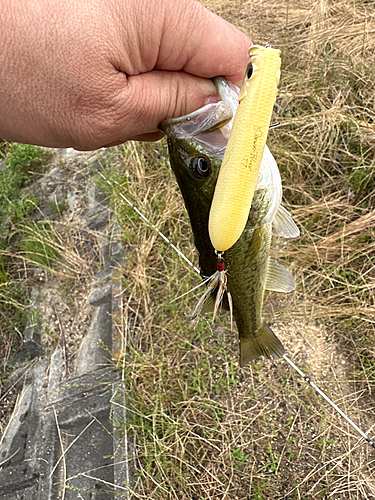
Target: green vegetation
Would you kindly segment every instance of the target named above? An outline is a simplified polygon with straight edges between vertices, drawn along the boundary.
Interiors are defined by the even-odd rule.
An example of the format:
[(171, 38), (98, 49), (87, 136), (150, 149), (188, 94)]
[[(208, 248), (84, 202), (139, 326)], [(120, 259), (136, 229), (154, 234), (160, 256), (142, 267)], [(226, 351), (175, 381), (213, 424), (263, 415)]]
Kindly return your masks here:
[(17, 143), (10, 143), (6, 151), (5, 163), (6, 167), (10, 169), (10, 174), (13, 174), (14, 183), (14, 187), (19, 189), (25, 185), (29, 184), (34, 175), (36, 170), (41, 166), (43, 158), (43, 150), (40, 148), (32, 145)]
[(0, 351), (3, 355), (4, 360), (17, 350), (22, 340), (20, 333), (27, 320), (28, 291), (21, 283), (15, 265), (10, 256), (12, 249), (12, 242), (18, 233), (18, 224), (26, 218), (28, 213), (37, 206), (38, 200), (26, 193), (24, 189), (34, 180), (35, 176), (43, 172), (43, 160), (47, 154), (40, 148), (26, 144), (11, 143), (2, 147), (1, 151), (4, 158), (0, 171), (0, 304), (1, 308), (0, 319)]
[(15, 224), (24, 218), (28, 212), (35, 208), (38, 200), (25, 193), (23, 189), (31, 183), (43, 170), (43, 159), (46, 155), (41, 148), (29, 145), (14, 143), (10, 143), (6, 149), (2, 167), (0, 170), (0, 226), (2, 229), (0, 239), (2, 249), (6, 246), (10, 233), (7, 227), (7, 223)]

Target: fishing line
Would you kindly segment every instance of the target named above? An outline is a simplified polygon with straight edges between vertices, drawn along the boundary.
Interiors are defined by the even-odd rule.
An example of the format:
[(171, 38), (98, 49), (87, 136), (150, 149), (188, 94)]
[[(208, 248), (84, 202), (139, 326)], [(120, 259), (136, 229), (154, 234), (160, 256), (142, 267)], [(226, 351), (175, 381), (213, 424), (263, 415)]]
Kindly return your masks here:
[[(283, 355), (283, 359), (322, 397), (333, 408), (375, 449), (375, 442), (368, 437), (334, 402), (305, 374), (285, 355)], [(120, 192), (119, 194), (126, 203), (135, 210), (135, 212), (159, 234), (185, 261), (188, 264), (200, 275), (200, 271), (166, 236), (142, 213), (133, 203)], [(114, 189), (112, 182), (108, 180), (100, 170), (97, 170), (98, 174)], [(118, 181), (113, 182), (119, 186)]]
[(286, 355), (283, 355), (283, 359), (292, 367), (297, 371), (302, 378), (310, 385), (339, 413), (358, 433), (375, 449), (375, 442), (372, 440), (337, 406), (316, 384), (295, 365)]
[[(120, 197), (131, 207), (132, 207), (139, 216), (147, 223), (167, 242), (178, 254), (181, 257), (199, 274), (201, 273), (198, 268), (178, 249), (159, 229), (139, 210), (133, 203), (120, 192), (119, 193)], [(108, 180), (100, 170), (97, 170), (98, 174), (113, 188), (113, 184)], [(113, 181), (119, 186), (120, 187), (117, 181)]]

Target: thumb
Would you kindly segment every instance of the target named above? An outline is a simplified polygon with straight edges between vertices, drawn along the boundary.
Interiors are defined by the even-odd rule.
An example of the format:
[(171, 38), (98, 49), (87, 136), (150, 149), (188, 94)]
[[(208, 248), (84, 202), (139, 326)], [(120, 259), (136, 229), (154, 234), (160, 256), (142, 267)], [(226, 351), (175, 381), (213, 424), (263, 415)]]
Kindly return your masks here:
[(211, 80), (194, 76), (184, 72), (162, 71), (153, 71), (151, 72), (128, 77), (126, 85), (119, 97), (120, 105), (115, 107), (117, 118), (113, 121), (117, 124), (116, 129), (112, 128), (108, 144), (121, 143), (131, 139), (142, 140), (157, 140), (163, 136), (158, 127), (163, 120), (181, 116), (189, 113), (203, 106), (210, 100), (210, 102), (217, 100), (217, 93), (215, 85)]

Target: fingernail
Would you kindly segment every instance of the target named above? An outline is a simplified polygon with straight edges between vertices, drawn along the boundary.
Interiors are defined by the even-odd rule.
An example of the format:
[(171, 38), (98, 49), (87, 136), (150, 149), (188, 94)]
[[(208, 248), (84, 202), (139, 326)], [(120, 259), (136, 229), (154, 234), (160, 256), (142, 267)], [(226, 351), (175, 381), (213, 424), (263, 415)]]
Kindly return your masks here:
[(215, 103), (219, 101), (219, 96), (218, 96), (216, 87), (212, 80), (206, 79), (202, 79), (201, 82), (201, 88), (203, 92), (203, 93), (206, 97), (204, 102), (205, 104), (206, 105), (211, 103)]

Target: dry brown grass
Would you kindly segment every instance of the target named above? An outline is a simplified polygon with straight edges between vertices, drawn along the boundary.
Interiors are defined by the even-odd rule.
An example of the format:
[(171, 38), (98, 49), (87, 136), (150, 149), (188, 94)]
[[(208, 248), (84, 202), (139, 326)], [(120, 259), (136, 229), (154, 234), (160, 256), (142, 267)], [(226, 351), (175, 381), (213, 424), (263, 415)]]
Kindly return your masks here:
[[(235, 332), (230, 332), (225, 314), (214, 327), (204, 319), (194, 328), (184, 320), (195, 299), (188, 296), (170, 305), (170, 301), (199, 282), (193, 271), (121, 200), (118, 187), (112, 193), (123, 232), (127, 258), (123, 273), (125, 307), (122, 326), (129, 350), (119, 361), (128, 384), (131, 419), (128, 431), (134, 436), (139, 479), (134, 489), (134, 499), (220, 500), (249, 499), (369, 499), (375, 496), (373, 450), (284, 363), (257, 362), (241, 370), (237, 362), (238, 344)], [(289, 243), (275, 237), (273, 255), (286, 260), (297, 281), (297, 291), (289, 296), (268, 295), (263, 314), (286, 345), (288, 355), (369, 435), (375, 436), (374, 401), (374, 283), (375, 279), (374, 212), (375, 105), (373, 86), (375, 67), (375, 5), (371, 2), (340, 1), (282, 2), (252, 0), (248, 2), (210, 0), (204, 3), (251, 35), (254, 42), (269, 43), (283, 50), (283, 70), (275, 119), (281, 124), (270, 132), (269, 145), (280, 166), (286, 203), (303, 230), (300, 238)], [(190, 259), (196, 260), (187, 217), (168, 163), (165, 144), (142, 146), (131, 144), (124, 148), (124, 161), (108, 174), (151, 220), (181, 248)]]

